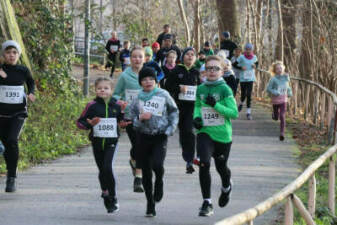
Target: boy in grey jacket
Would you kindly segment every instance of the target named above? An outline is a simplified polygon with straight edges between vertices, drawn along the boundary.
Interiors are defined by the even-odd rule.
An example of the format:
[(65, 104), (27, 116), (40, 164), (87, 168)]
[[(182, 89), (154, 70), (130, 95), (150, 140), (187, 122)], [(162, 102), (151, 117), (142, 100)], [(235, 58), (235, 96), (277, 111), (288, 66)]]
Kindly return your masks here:
[[(163, 196), (163, 184), (164, 166), (163, 166), (166, 154), (167, 141), (167, 137), (173, 135), (177, 127), (179, 116), (178, 117), (179, 112), (175, 102), (167, 91), (156, 87), (157, 79), (155, 71), (149, 67), (144, 67), (139, 73), (139, 83), (143, 88), (138, 95), (133, 101), (130, 107), (130, 116), (133, 122), (134, 129), (138, 131), (137, 152), (137, 160), (139, 160), (143, 173), (143, 186), (145, 190), (145, 194), (147, 199), (147, 206), (146, 217), (152, 217), (156, 216), (155, 206), (155, 202), (159, 202)], [(152, 174), (152, 169), (154, 172), (156, 177), (153, 193)]]

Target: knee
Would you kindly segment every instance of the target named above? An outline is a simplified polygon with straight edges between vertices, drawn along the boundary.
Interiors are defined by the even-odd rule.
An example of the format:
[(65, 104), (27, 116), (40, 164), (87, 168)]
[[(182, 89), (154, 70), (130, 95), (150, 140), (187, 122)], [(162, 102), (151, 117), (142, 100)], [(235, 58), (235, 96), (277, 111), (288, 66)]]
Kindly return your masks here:
[(200, 171), (209, 171), (210, 167), (210, 162), (208, 161), (209, 162), (205, 161), (200, 161), (199, 168), (200, 166)]
[(13, 153), (13, 151), (16, 152), (18, 151), (18, 141), (16, 140), (8, 140), (3, 144), (5, 145), (5, 149), (8, 149), (12, 151)]

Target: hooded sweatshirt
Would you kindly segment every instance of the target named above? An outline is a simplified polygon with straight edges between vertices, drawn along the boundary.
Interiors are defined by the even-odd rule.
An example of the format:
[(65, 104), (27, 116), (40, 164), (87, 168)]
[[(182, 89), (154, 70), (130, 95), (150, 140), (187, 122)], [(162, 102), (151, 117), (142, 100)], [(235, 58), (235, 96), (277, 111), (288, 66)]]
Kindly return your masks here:
[[(155, 88), (152, 92), (147, 92), (141, 91), (133, 102), (130, 108), (130, 115), (133, 122), (134, 129), (144, 134), (153, 135), (161, 134), (165, 134), (169, 136), (173, 135), (178, 123), (179, 117), (179, 112), (174, 100), (166, 90), (159, 88)], [(140, 121), (139, 118), (140, 113), (145, 111), (146, 112), (150, 112), (153, 114), (149, 120)]]
[(138, 91), (142, 89), (138, 81), (138, 74), (134, 73), (131, 67), (129, 67), (124, 70), (121, 75), (120, 75), (114, 90), (113, 96), (117, 99), (123, 100), (128, 102), (129, 103), (124, 111), (125, 113), (125, 119), (130, 119), (129, 115), (129, 106), (132, 102), (134, 98), (138, 95)]
[(271, 96), (271, 100), (272, 104), (281, 104), (287, 102), (287, 97), (291, 97), (293, 94), (292, 95), (292, 90), (289, 84), (290, 80), (288, 73), (283, 75), (276, 75), (270, 79), (270, 80), (267, 86), (267, 91)]

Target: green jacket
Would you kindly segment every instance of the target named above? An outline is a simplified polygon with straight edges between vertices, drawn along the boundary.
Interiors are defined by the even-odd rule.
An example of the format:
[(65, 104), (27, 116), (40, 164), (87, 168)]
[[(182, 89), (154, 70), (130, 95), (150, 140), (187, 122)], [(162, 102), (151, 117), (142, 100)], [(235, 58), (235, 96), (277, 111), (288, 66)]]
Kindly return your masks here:
[[(232, 128), (231, 119), (235, 119), (238, 118), (238, 111), (235, 99), (232, 93), (231, 88), (227, 85), (223, 79), (221, 79), (214, 84), (210, 84), (210, 82), (206, 82), (201, 85), (197, 88), (195, 105), (193, 118), (201, 117), (203, 121), (203, 127), (196, 133), (205, 133), (209, 135), (211, 139), (217, 142), (226, 143), (230, 143), (232, 140)], [(212, 107), (205, 103), (206, 99), (209, 94), (213, 96), (217, 100), (216, 104), (213, 108), (218, 115), (218, 116), (223, 117), (224, 121), (223, 124), (214, 126), (206, 126), (204, 125), (206, 117), (210, 115), (208, 114), (202, 115), (202, 108), (206, 109), (210, 109)]]

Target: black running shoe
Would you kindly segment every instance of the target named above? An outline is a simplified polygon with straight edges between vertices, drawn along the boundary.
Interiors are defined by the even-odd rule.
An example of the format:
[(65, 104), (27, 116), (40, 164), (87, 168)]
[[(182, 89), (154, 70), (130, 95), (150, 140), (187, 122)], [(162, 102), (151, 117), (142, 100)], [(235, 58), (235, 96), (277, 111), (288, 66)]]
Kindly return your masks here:
[(119, 210), (119, 205), (116, 197), (112, 197), (110, 198), (111, 200), (111, 209), (107, 211), (109, 212), (107, 213), (112, 213), (120, 211)]
[(195, 172), (195, 170), (192, 164), (190, 164), (186, 166), (186, 174), (193, 174), (191, 173)]
[(163, 181), (161, 180), (157, 180), (155, 181), (154, 194), (154, 198), (155, 202), (160, 202), (163, 196)]
[(203, 216), (207, 217), (213, 215), (214, 213), (212, 204), (207, 201), (204, 201), (201, 207), (199, 212), (199, 216)]
[(284, 141), (284, 139), (285, 139), (283, 135), (280, 135), (279, 139), (280, 141)]
[(155, 207), (155, 203), (153, 202), (148, 202), (147, 205), (146, 215), (144, 216), (149, 217), (155, 217), (156, 215)]
[(253, 119), (251, 114), (249, 113), (247, 113), (247, 118), (248, 120), (252, 120)]
[(242, 112), (241, 111), (243, 107), (243, 105), (241, 103), (238, 107), (238, 112)]
[(101, 197), (103, 198), (104, 204), (105, 207), (108, 213), (110, 213), (112, 210), (112, 202), (110, 196), (107, 194), (102, 193)]
[(15, 177), (7, 177), (6, 184), (5, 192), (15, 192), (16, 190)]
[(144, 190), (142, 184), (142, 178), (136, 177), (134, 179), (134, 192), (136, 192), (140, 193), (144, 192)]
[(225, 193), (222, 189), (221, 192), (221, 194), (219, 198), (218, 203), (220, 207), (224, 207), (229, 203), (230, 199), (230, 197), (232, 189), (232, 183), (230, 183), (229, 190), (226, 192)]

